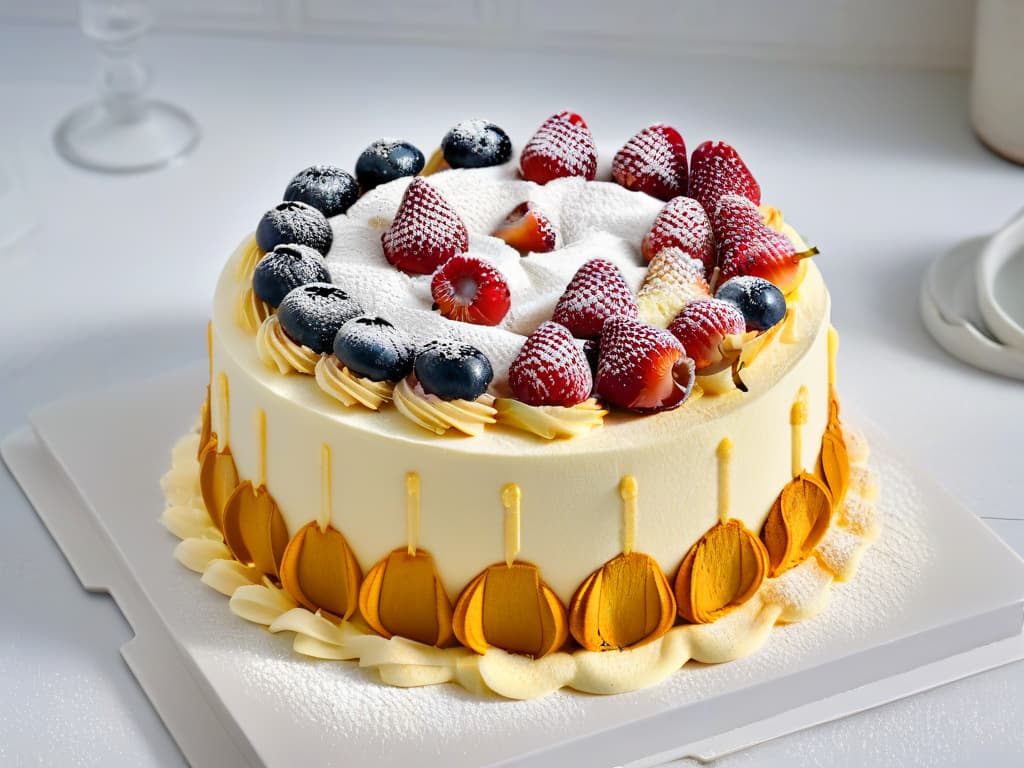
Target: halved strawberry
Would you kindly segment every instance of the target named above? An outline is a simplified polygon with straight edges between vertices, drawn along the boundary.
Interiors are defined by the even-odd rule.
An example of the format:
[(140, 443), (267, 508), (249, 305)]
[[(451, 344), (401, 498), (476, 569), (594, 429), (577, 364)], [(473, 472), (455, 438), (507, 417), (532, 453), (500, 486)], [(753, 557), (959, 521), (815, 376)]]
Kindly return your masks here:
[(760, 187), (750, 171), (734, 148), (722, 141), (706, 141), (695, 149), (691, 158), (689, 182), (689, 196), (697, 200), (709, 215), (713, 214), (720, 198), (727, 194), (737, 194), (749, 198), (756, 206), (761, 200)]
[(562, 111), (548, 118), (525, 145), (520, 157), (520, 168), (523, 178), (543, 185), (554, 178), (579, 176), (593, 181), (597, 168), (597, 152), (594, 140), (583, 118), (574, 112)]
[(615, 181), (628, 189), (644, 192), (663, 201), (677, 196), (686, 194), (688, 186), (688, 167), (686, 150), (683, 138), (675, 128), (662, 124), (655, 124), (644, 129), (629, 139), (614, 157), (612, 164), (612, 176)]
[(680, 249), (689, 256), (699, 260), (704, 264), (706, 277), (711, 275), (715, 265), (715, 251), (710, 220), (703, 208), (692, 198), (680, 196), (672, 199), (664, 206), (655, 219), (650, 230), (641, 243), (641, 253), (649, 263), (663, 248), (675, 247)]
[(458, 254), (445, 262), (434, 275), (431, 282), (431, 293), (436, 306), (443, 316), (453, 320), (491, 326), (499, 324), (509, 310), (511, 301), (509, 289), (502, 273), (490, 262), (479, 258)]
[(504, 222), (492, 234), (523, 253), (544, 253), (556, 250), (558, 238), (557, 232), (551, 220), (530, 201), (523, 203), (509, 213)]
[(637, 305), (632, 292), (619, 268), (605, 259), (597, 258), (585, 262), (575, 274), (555, 306), (552, 320), (566, 327), (577, 338), (590, 339), (598, 337), (605, 319), (614, 316), (636, 318), (638, 314)]
[(381, 236), (384, 254), (388, 261), (402, 271), (411, 274), (430, 274), (453, 256), (465, 252), (469, 243), (468, 232), (463, 222), (440, 193), (422, 177), (415, 177), (409, 184), (391, 226)]
[(593, 382), (590, 367), (582, 349), (565, 327), (550, 321), (542, 323), (526, 340), (520, 351), (509, 367), (508, 378), (510, 387), (519, 400), (529, 405), (571, 407), (590, 398)]
[(725, 352), (721, 346), (727, 337), (745, 334), (747, 324), (741, 311), (732, 303), (712, 298), (704, 298), (687, 304), (667, 328), (682, 345), (688, 354), (694, 361), (697, 373), (703, 375), (717, 372), (732, 364), (734, 356)]
[(748, 199), (735, 195), (726, 195), (721, 198), (713, 218), (720, 271), (719, 284), (737, 275), (748, 275), (765, 278), (773, 283), (784, 293), (792, 292), (802, 279), (800, 266), (801, 260), (819, 253), (815, 247), (800, 252), (786, 236), (765, 224), (757, 207)]
[(691, 393), (695, 378), (694, 364), (676, 338), (666, 330), (654, 328), (637, 320), (623, 317), (611, 317), (605, 321), (602, 331), (595, 390), (603, 399), (614, 405), (638, 412), (654, 412), (673, 409), (684, 403)]

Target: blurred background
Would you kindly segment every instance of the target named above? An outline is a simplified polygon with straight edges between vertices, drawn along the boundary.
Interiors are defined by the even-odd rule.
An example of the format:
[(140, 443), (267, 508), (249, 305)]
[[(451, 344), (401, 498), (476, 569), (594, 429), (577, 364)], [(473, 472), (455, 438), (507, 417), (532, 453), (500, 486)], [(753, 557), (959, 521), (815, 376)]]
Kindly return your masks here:
[[(29, 410), (52, 400), (171, 370), (204, 357), (204, 330), (214, 283), (228, 256), (298, 170), (318, 162), (352, 169), (361, 149), (382, 136), (408, 139), (428, 156), (455, 121), (483, 116), (506, 128), (518, 150), (546, 116), (566, 108), (585, 116), (606, 162), (630, 135), (657, 120), (676, 125), (691, 150), (706, 139), (724, 139), (738, 148), (762, 186), (765, 202), (779, 207), (823, 253), (817, 260), (833, 295), (833, 321), (842, 334), (839, 366), (845, 413), (877, 424), (910, 460), (933, 473), (1019, 552), (1024, 551), (1024, 514), (1019, 501), (1024, 393), (1018, 381), (968, 367), (936, 345), (919, 315), (922, 284), (932, 262), (957, 248), (972, 252), (1024, 206), (1024, 169), (1005, 158), (1024, 160), (1024, 7), (1022, 0), (738, 0), (604, 0), (415, 0), (371, 3), (348, 0), (0, 0), (0, 284), (6, 289), (4, 330), (0, 334), (0, 435), (25, 423)], [(11, 577), (0, 637), (0, 765), (169, 765), (183, 760), (116, 651), (132, 634), (109, 598), (85, 593), (6, 471), (0, 473), (0, 558)], [(726, 759), (724, 765), (790, 764), (797, 751), (807, 765), (1010, 765), (1024, 750), (1024, 666), (1018, 664)], [(80, 111), (100, 99), (129, 112), (157, 99), (173, 108), (171, 163), (132, 173), (102, 173), (77, 165), (59, 126), (85, 127), (86, 138), (109, 137)], [(129, 150), (126, 138), (99, 148), (119, 157)]]

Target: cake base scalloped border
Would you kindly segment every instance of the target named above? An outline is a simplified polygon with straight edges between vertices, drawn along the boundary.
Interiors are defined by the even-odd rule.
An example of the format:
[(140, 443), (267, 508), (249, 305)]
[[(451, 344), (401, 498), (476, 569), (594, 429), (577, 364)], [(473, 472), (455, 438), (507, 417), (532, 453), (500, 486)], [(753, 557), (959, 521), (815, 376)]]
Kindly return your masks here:
[(656, 641), (628, 651), (561, 651), (536, 660), (493, 648), (482, 656), (462, 647), (439, 649), (400, 637), (382, 638), (358, 620), (335, 623), (298, 605), (287, 593), (232, 557), (208, 515), (198, 488), (198, 432), (190, 432), (174, 445), (171, 468), (160, 481), (168, 504), (160, 520), (180, 540), (173, 556), (186, 567), (201, 574), (203, 583), (230, 598), (229, 608), (237, 615), (274, 632), (294, 632), (293, 647), (298, 654), (320, 659), (357, 661), (361, 667), (376, 669), (383, 683), (404, 688), (453, 682), (477, 694), (493, 693), (509, 699), (534, 699), (564, 688), (595, 694), (623, 693), (656, 684), (689, 662), (722, 663), (755, 653), (765, 642), (774, 624), (799, 622), (826, 609), (833, 582), (852, 579), (864, 552), (878, 536), (877, 487), (866, 463), (866, 445), (860, 433), (850, 432), (851, 439), (862, 448), (851, 459), (854, 469), (850, 491), (814, 555), (775, 579), (767, 579), (751, 599), (714, 623), (678, 625)]

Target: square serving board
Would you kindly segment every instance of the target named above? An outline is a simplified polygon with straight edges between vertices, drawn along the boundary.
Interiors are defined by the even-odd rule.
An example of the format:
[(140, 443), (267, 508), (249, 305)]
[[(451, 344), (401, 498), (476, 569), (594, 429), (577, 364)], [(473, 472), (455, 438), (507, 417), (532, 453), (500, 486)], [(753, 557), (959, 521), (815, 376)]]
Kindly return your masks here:
[(774, 629), (766, 645), (751, 657), (723, 665), (688, 664), (664, 682), (637, 692), (605, 697), (562, 691), (540, 700), (517, 702), (471, 694), (451, 684), (408, 690), (384, 686), (354, 663), (310, 660), (293, 653), (288, 635), (273, 635), (230, 614), (227, 601), (172, 558), (176, 541), (158, 522), (164, 503), (158, 480), (169, 467), (171, 444), (194, 423), (205, 381), (205, 367), (198, 366), (98, 395), (52, 405), (31, 414), (31, 424), (3, 441), (2, 455), (87, 590), (110, 592), (136, 634), (121, 652), (190, 763), (199, 766), (267, 765), (496, 766), (659, 766), (683, 757), (707, 760), (1024, 657), (1024, 563), (974, 516), (921, 473), (907, 466), (874, 430), (868, 430), (872, 469), (879, 481), (883, 530), (851, 582), (834, 586), (829, 608), (815, 619)]

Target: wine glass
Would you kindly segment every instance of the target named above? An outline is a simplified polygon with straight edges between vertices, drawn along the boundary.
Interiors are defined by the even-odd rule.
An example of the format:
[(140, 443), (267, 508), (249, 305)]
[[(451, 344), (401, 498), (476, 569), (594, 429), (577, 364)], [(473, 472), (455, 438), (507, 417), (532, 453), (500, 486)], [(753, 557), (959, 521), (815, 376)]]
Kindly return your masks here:
[(190, 152), (199, 142), (199, 129), (191, 116), (177, 106), (148, 98), (149, 73), (138, 57), (139, 43), (153, 23), (153, 12), (149, 0), (80, 0), (80, 22), (84, 34), (95, 43), (100, 59), (99, 100), (85, 105), (72, 112), (58, 125), (54, 139), (57, 150), (69, 162), (91, 170), (110, 173), (131, 173), (161, 168)]

